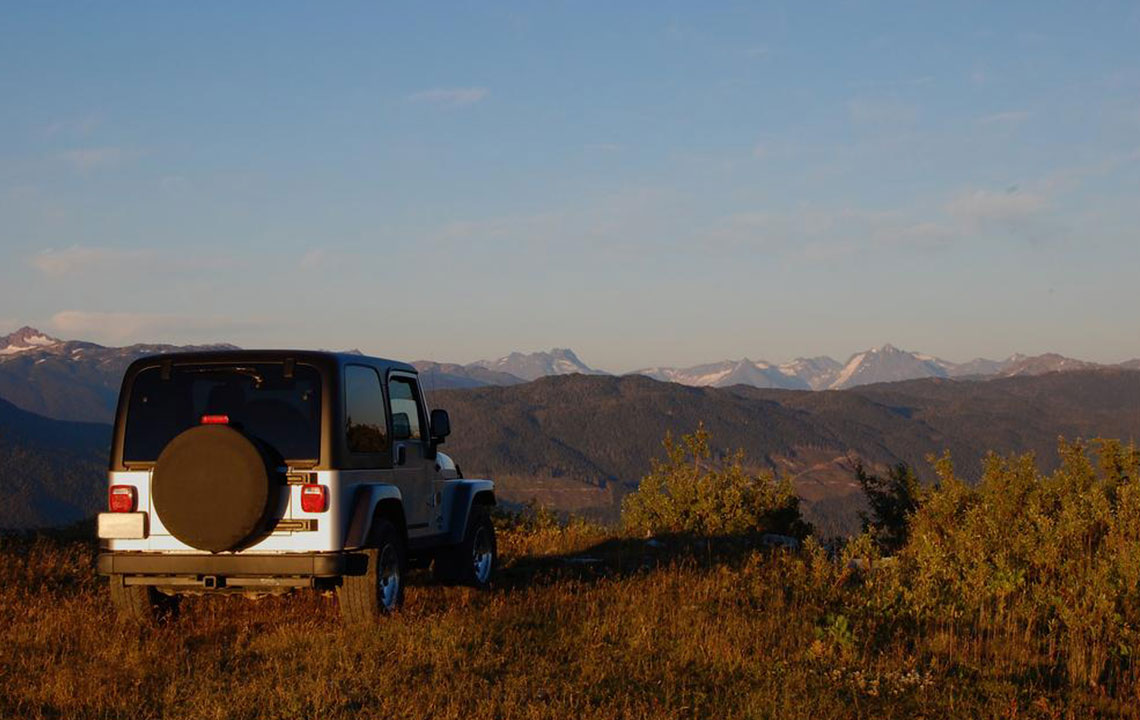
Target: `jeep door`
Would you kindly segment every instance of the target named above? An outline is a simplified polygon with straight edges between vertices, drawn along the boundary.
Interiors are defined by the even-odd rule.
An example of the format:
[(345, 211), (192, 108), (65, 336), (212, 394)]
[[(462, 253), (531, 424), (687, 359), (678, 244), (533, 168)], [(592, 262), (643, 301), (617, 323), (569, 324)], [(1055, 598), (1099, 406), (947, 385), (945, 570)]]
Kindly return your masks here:
[(392, 435), (393, 465), (396, 483), (403, 497), (409, 537), (429, 535), (440, 531), (435, 525), (438, 513), (433, 481), (435, 473), (434, 462), (428, 457), (429, 431), (421, 393), (415, 375), (393, 371), (388, 378), (388, 402)]

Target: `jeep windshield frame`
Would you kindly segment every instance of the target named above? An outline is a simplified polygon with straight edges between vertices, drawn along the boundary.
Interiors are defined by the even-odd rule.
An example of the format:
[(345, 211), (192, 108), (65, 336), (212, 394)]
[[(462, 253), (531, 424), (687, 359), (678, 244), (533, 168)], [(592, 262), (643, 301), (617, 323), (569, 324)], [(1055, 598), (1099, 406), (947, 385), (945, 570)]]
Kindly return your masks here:
[(229, 361), (163, 362), (137, 370), (124, 390), (116, 425), (116, 450), (124, 468), (152, 467), (165, 446), (177, 435), (210, 419), (228, 424), (257, 439), (291, 467), (312, 467), (319, 464), (322, 446), (323, 406), (326, 401), (322, 371), (314, 365), (289, 359), (234, 359)]

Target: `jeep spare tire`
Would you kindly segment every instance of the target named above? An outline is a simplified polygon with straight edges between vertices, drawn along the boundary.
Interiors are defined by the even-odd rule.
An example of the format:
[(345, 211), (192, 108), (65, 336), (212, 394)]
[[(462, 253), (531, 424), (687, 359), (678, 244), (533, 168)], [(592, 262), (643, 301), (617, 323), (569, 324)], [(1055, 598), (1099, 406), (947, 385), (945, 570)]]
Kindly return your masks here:
[(256, 443), (234, 428), (223, 425), (201, 425), (178, 434), (163, 450), (155, 463), (151, 487), (153, 507), (170, 535), (196, 549), (218, 552), (234, 549), (264, 528), (271, 509), (277, 501), (275, 472), (266, 455)]

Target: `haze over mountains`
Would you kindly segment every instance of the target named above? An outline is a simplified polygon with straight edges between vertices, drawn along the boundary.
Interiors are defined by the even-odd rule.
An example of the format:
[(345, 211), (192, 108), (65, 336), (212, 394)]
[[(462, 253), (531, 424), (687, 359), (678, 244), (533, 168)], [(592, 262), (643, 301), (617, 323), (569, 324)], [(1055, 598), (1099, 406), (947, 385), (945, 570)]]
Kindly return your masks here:
[(716, 453), (730, 453), (740, 447), (755, 468), (772, 470), (790, 478), (804, 503), (806, 516), (826, 535), (856, 532), (864, 499), (851, 471), (856, 458), (879, 470), (899, 462), (910, 464), (925, 481), (934, 480), (927, 457), (951, 451), (959, 475), (972, 482), (980, 477), (984, 455), (1034, 452), (1045, 470), (1057, 467), (1057, 437), (1135, 439), (1140, 433), (1140, 372), (1112, 368), (999, 378), (989, 382), (963, 382), (934, 377), (823, 393), (737, 386), (729, 388), (691, 387), (639, 377), (555, 376), (508, 388), (491, 387), (435, 393), (432, 400), (449, 410), (456, 431), (445, 447), (471, 476), (491, 475), (508, 500), (537, 499), (554, 507), (615, 519), (622, 494), (631, 491), (662, 451), (661, 440), (667, 432), (677, 436), (703, 424), (711, 432)]
[[(952, 363), (887, 345), (852, 356), (845, 364), (822, 356), (778, 365), (752, 360), (728, 361), (682, 369), (654, 368), (615, 377), (588, 366), (570, 350), (521, 354), (464, 365), (422, 361), (417, 363), (434, 405), (450, 409), (457, 431), (446, 446), (470, 473), (491, 475), (501, 483), (504, 500), (519, 502), (534, 498), (558, 508), (613, 519), (622, 495), (633, 489), (659, 452), (663, 434), (688, 432), (705, 422), (720, 449), (743, 448), (754, 464), (792, 476), (811, 519), (829, 533), (853, 531), (862, 498), (850, 472), (855, 456), (881, 467), (898, 461), (924, 467), (927, 454), (949, 449), (961, 460), (966, 477), (976, 476), (983, 453), (1036, 451), (1048, 464), (1057, 435), (1133, 439), (1140, 430), (1140, 371), (1140, 360), (1110, 368), (1054, 355)], [(187, 346), (141, 344), (120, 348), (54, 338), (31, 327), (0, 339), (0, 479), (19, 490), (27, 505), (0, 513), (0, 524), (48, 524), (82, 518), (104, 503), (102, 470), (120, 379), (128, 363), (141, 355), (189, 349), (233, 348), (229, 345)]]
[(425, 378), (424, 385), (430, 388), (459, 388), (492, 385), (506, 386), (535, 380), (542, 377), (572, 374), (608, 374), (585, 365), (571, 349), (555, 348), (548, 352), (523, 353), (515, 352), (495, 360), (483, 360), (465, 365), (422, 360), (412, 363)]
[[(1033, 357), (1017, 354), (1003, 360), (976, 359), (962, 363), (955, 363), (922, 353), (906, 351), (888, 344), (852, 355), (845, 364), (828, 357), (802, 358), (779, 365), (752, 360), (726, 361), (687, 368), (648, 368), (635, 372), (660, 380), (695, 386), (729, 387), (740, 384), (765, 388), (827, 390), (846, 389), (870, 384), (926, 378), (992, 378), (1107, 367), (1050, 353)], [(1140, 360), (1133, 360), (1118, 367), (1140, 367)]]
[[(647, 376), (657, 380), (699, 387), (727, 387), (742, 385), (763, 388), (811, 390), (846, 389), (870, 384), (926, 378), (954, 378), (977, 379), (1041, 374), (1104, 367), (1122, 367), (1140, 369), (1140, 359), (1109, 366), (1069, 358), (1052, 353), (1035, 356), (1015, 354), (1003, 360), (979, 358), (963, 363), (956, 363), (918, 352), (905, 351), (887, 344), (852, 355), (844, 364), (828, 356), (800, 358), (779, 365), (761, 360), (727, 360), (684, 368), (662, 367), (643, 368), (626, 374)], [(545, 377), (570, 374), (601, 375), (610, 374), (587, 365), (570, 349), (555, 349), (549, 352), (515, 353), (492, 361), (485, 360), (465, 365), (419, 361), (415, 363), (422, 371), (437, 373), (437, 388), (475, 387), (485, 385), (510, 385)]]
[[(773, 470), (791, 479), (804, 504), (805, 514), (825, 535), (855, 532), (864, 500), (851, 471), (856, 457), (878, 469), (897, 462), (909, 463), (927, 480), (933, 479), (927, 456), (951, 450), (959, 473), (968, 480), (978, 479), (985, 453), (1036, 453), (1043, 468), (1055, 467), (1057, 438), (1117, 437), (1129, 442), (1140, 433), (1140, 371), (1100, 369), (969, 382), (930, 378), (822, 393), (736, 386), (729, 388), (691, 387), (638, 376), (563, 375), (515, 385), (446, 390), (432, 394), (433, 405), (449, 409), (455, 431), (444, 447), (470, 477), (493, 477), (502, 501), (511, 506), (534, 499), (549, 507), (614, 521), (623, 495), (633, 490), (662, 452), (662, 437), (691, 432), (703, 423), (711, 432), (716, 453), (729, 453), (740, 447), (754, 470)], [(106, 504), (105, 465), (110, 433), (109, 424), (62, 422), (28, 413), (0, 400), (0, 481), (11, 491), (0, 511), (0, 528), (60, 524), (86, 518)]]
[[(684, 368), (662, 367), (643, 368), (626, 374), (647, 376), (657, 380), (699, 387), (727, 387), (742, 385), (763, 388), (811, 390), (846, 389), (870, 384), (926, 378), (954, 378), (977, 379), (1031, 375), (1104, 367), (1140, 368), (1140, 359), (1112, 366), (1072, 359), (1053, 353), (1034, 356), (1015, 354), (1003, 360), (979, 358), (963, 363), (956, 363), (921, 353), (908, 351), (888, 344), (852, 355), (845, 364), (826, 356), (800, 358), (779, 365), (760, 360), (727, 360)], [(545, 377), (570, 374), (601, 375), (610, 373), (588, 366), (570, 349), (555, 349), (549, 352), (515, 353), (492, 361), (485, 360), (465, 365), (418, 361), (414, 364), (423, 372), (435, 373), (436, 386), (440, 388), (458, 388), (488, 385), (510, 385)]]
[(34, 328), (24, 327), (9, 335), (0, 337), (0, 397), (25, 410), (55, 419), (92, 422), (111, 422), (122, 376), (130, 362), (145, 355), (195, 349), (232, 349), (236, 346), (222, 344), (194, 346), (178, 346), (163, 344), (137, 344), (124, 347), (107, 347), (90, 342), (58, 339)]
[[(846, 389), (872, 384), (926, 378), (986, 379), (1108, 367), (1053, 354), (1034, 356), (1014, 355), (1003, 360), (976, 359), (965, 363), (955, 363), (921, 353), (902, 350), (888, 344), (852, 355), (845, 363), (826, 356), (799, 359), (780, 364), (745, 359), (720, 361), (686, 368), (652, 367), (626, 373), (695, 387), (731, 387), (737, 385), (788, 390), (831, 390)], [(106, 347), (91, 342), (62, 340), (30, 327), (24, 327), (0, 340), (0, 397), (26, 410), (61, 420), (108, 422), (112, 416), (123, 371), (130, 362), (143, 355), (187, 350), (236, 348), (227, 344), (184, 346), (157, 344), (137, 344), (124, 347)], [(511, 353), (498, 359), (462, 364), (423, 360), (414, 362), (428, 391), (516, 385), (551, 376), (610, 374), (586, 364), (571, 349), (557, 348), (547, 352)], [(1118, 366), (1140, 369), (1140, 358)]]
[(0, 399), (0, 477), (7, 500), (0, 504), (0, 528), (19, 528), (67, 524), (91, 516), (105, 504), (106, 485), (105, 476), (111, 429), (108, 424), (67, 422), (49, 419), (20, 409)]

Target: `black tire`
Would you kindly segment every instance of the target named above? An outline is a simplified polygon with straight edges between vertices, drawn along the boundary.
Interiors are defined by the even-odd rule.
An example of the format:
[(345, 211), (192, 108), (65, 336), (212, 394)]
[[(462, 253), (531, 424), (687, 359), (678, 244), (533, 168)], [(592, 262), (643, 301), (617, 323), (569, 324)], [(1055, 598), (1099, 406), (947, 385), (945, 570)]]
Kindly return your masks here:
[(493, 579), (494, 572), (498, 565), (497, 546), (494, 527), (490, 517), (489, 509), (483, 505), (474, 505), (471, 510), (464, 539), (461, 543), (441, 550), (436, 557), (433, 570), (436, 579), (447, 584), (461, 584), (484, 590), (489, 587)]
[(137, 625), (148, 626), (171, 620), (177, 617), (179, 606), (179, 598), (165, 595), (152, 586), (138, 585), (125, 585), (120, 575), (111, 575), (109, 579), (110, 600), (118, 616), (123, 620)]
[[(374, 623), (379, 618), (399, 609), (403, 605), (407, 565), (406, 547), (402, 536), (391, 522), (385, 519), (378, 519), (372, 529), (370, 547), (364, 551), (368, 559), (367, 571), (364, 575), (343, 577), (341, 586), (337, 589), (338, 602), (343, 621), (350, 624)], [(393, 592), (388, 585), (392, 580), (391, 573), (393, 561), (397, 575), (395, 579), (397, 584)]]

